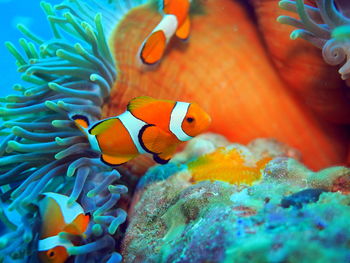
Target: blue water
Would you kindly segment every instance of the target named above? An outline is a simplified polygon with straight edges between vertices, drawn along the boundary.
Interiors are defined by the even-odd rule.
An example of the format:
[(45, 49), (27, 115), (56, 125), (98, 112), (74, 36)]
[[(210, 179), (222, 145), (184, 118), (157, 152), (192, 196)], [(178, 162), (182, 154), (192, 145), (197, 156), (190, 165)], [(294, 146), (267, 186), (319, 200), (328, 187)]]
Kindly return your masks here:
[[(51, 32), (47, 22), (46, 17), (40, 6), (40, 1), (36, 0), (0, 0), (0, 10), (1, 14), (0, 19), (0, 26), (1, 30), (0, 39), (0, 67), (1, 71), (0, 86), (0, 97), (13, 93), (12, 88), (13, 84), (17, 83), (21, 83), (19, 74), (16, 70), (15, 60), (4, 45), (5, 41), (10, 41), (17, 45), (18, 43), (18, 39), (22, 37), (22, 35), (19, 30), (15, 27), (19, 23), (23, 24), (34, 31), (35, 33), (43, 38), (48, 38), (51, 36)], [(48, 0), (48, 2), (55, 4), (62, 2), (62, 0)]]

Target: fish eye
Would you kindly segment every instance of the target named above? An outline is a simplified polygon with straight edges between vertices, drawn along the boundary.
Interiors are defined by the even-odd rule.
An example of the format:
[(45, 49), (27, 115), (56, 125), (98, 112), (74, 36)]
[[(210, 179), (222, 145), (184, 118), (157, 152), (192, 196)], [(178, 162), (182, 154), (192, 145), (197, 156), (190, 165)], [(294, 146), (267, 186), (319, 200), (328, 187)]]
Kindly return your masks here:
[(51, 249), (47, 251), (47, 254), (48, 258), (52, 259), (53, 258), (57, 255), (56, 254), (54, 250)]
[(186, 120), (188, 123), (192, 123), (194, 120), (194, 118), (192, 117), (187, 117)]

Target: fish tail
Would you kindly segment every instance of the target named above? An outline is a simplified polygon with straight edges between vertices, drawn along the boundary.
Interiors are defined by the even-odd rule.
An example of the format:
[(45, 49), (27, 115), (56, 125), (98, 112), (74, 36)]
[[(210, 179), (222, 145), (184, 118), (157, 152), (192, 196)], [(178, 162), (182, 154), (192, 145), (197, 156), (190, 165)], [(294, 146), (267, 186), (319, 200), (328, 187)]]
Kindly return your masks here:
[(89, 131), (90, 123), (89, 119), (86, 115), (78, 113), (74, 113), (69, 116), (71, 120), (75, 122), (76, 126), (82, 131), (87, 138), (93, 150), (100, 151), (99, 145), (98, 143), (95, 135), (91, 135)]
[(88, 130), (90, 123), (89, 119), (86, 115), (74, 113), (69, 116), (72, 121), (74, 121), (74, 122), (79, 129), (88, 137)]
[(70, 117), (75, 123), (78, 127), (83, 127), (81, 128), (87, 129), (89, 127), (90, 123), (90, 122), (87, 116), (80, 114), (74, 114), (71, 116)]

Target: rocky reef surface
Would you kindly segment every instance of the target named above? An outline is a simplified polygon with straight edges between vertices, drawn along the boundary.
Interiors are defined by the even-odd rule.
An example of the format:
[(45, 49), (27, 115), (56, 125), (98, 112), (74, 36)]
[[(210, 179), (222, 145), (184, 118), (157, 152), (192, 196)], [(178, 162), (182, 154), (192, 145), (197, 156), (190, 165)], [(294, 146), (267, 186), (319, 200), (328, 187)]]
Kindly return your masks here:
[[(332, 167), (316, 172), (312, 172), (300, 163), (298, 151), (272, 139), (256, 139), (246, 146), (228, 143), (223, 137), (211, 134), (207, 134), (195, 139), (167, 165), (153, 167), (139, 182), (129, 214), (130, 222), (122, 246), (122, 254), (125, 262), (312, 262), (316, 259), (320, 262), (348, 262), (350, 258), (349, 244), (350, 240), (350, 231), (348, 224), (350, 199), (348, 195), (350, 169), (343, 167)], [(194, 180), (194, 173), (201, 171), (196, 168), (204, 166), (208, 177)], [(234, 183), (228, 181), (238, 173), (240, 179)], [(255, 169), (254, 180), (246, 181), (247, 177), (252, 177), (251, 169)], [(233, 150), (238, 154), (221, 156), (218, 152), (231, 154)], [(261, 159), (266, 161), (261, 165)]]

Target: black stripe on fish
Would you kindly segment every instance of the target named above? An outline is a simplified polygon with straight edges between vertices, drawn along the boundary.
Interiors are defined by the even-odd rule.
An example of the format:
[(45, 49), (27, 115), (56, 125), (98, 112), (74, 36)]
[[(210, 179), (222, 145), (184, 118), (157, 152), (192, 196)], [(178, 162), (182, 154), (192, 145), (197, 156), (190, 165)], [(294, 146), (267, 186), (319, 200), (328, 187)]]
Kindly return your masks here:
[(154, 161), (155, 161), (160, 164), (166, 164), (171, 160), (169, 159), (166, 160), (161, 158), (160, 159), (159, 155), (155, 154), (153, 154), (153, 157)]
[(141, 129), (138, 134), (138, 139), (141, 146), (146, 152), (151, 154), (155, 154), (155, 153), (151, 151), (147, 148), (143, 142), (142, 138), (143, 134), (148, 127), (154, 126), (156, 125), (150, 124), (146, 125), (144, 125)]

